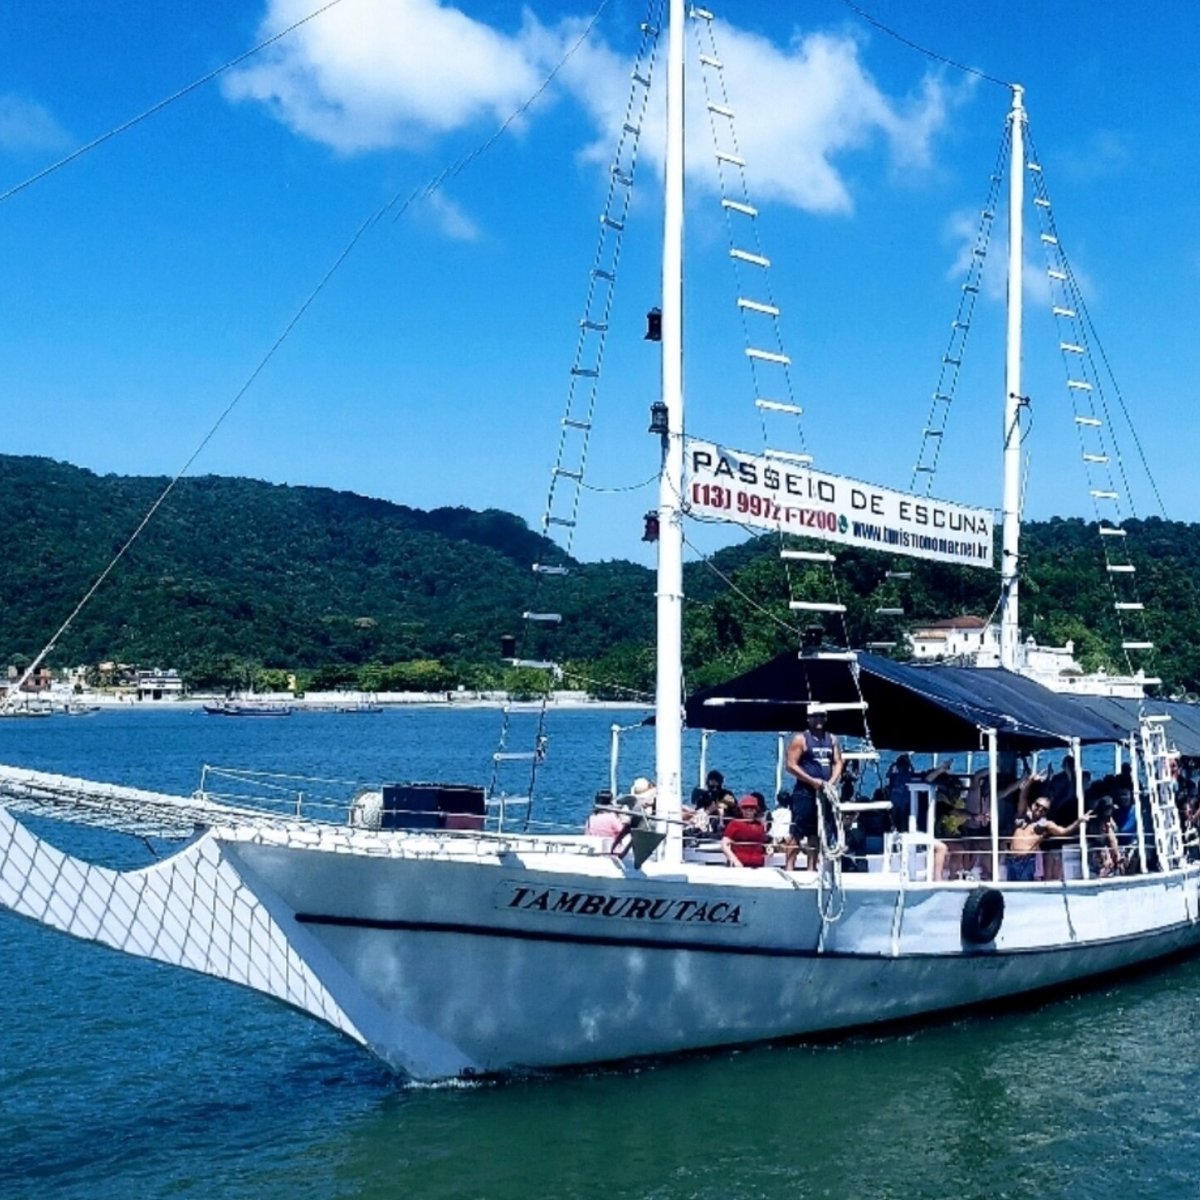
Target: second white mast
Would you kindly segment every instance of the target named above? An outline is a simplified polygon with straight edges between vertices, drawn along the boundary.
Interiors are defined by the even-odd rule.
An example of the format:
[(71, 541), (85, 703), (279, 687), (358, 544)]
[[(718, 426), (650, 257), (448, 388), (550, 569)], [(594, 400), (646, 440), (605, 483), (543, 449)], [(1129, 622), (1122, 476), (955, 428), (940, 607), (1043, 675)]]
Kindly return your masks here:
[(1007, 347), (1005, 380), (1001, 570), (1000, 661), (1002, 667), (1014, 671), (1018, 665), (1019, 641), (1019, 559), (1021, 484), (1020, 456), (1021, 448), (1020, 410), (1023, 404), (1022, 393), (1023, 212), (1024, 200), (1024, 126), (1023, 87), (1014, 84), (1010, 134), (1011, 142), (1009, 205), (1009, 249), (1007, 303)]

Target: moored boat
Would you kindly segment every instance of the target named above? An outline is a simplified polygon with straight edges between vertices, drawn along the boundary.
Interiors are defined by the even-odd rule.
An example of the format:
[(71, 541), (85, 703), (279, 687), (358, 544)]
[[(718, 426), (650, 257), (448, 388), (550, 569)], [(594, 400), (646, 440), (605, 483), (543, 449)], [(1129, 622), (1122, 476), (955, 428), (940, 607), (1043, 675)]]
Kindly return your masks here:
[(7, 697), (0, 705), (0, 718), (39, 718), (52, 716), (55, 709), (49, 700), (43, 697), (22, 697)]
[(203, 710), (206, 714), (216, 716), (261, 718), (291, 716), (294, 710), (294, 706), (285, 701), (268, 700), (259, 698), (232, 698), (213, 704), (203, 704)]

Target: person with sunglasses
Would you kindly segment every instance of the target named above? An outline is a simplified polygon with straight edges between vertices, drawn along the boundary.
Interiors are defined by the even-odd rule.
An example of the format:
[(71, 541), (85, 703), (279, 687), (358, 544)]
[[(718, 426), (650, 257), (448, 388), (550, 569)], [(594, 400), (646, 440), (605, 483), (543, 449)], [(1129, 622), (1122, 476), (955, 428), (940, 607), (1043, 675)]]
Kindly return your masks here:
[(1035, 876), (1036, 856), (1047, 838), (1066, 838), (1075, 833), (1083, 822), (1091, 820), (1094, 814), (1090, 810), (1066, 826), (1059, 825), (1050, 819), (1051, 799), (1045, 795), (1039, 795), (1031, 804), (1027, 812), (1017, 818), (1016, 825), (1010, 841), (1010, 851), (1007, 863), (1007, 880), (1012, 881), (1033, 881)]

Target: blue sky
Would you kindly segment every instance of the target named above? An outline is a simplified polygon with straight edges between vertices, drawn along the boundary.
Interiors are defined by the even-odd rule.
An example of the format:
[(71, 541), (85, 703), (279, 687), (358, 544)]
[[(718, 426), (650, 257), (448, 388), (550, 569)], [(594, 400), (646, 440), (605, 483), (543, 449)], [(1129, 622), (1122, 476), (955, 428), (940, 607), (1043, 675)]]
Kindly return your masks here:
[[(539, 87), (599, 3), (397, 0), (343, 0), (265, 53), (0, 204), (0, 395), (4, 452), (48, 455), (107, 473), (174, 474), (362, 224), (393, 196), (407, 196), (479, 145)], [(604, 189), (613, 116), (622, 110), (641, 2), (611, 0), (589, 38), (533, 107), (495, 145), (428, 198), (370, 228), (202, 455), (193, 470), (353, 490), (414, 506), (502, 507), (535, 522), (543, 506)], [(835, 1), (711, 5), (782, 321), (808, 446), (821, 469), (907, 487), (958, 296), (965, 235), (984, 199), (1010, 98), (1004, 89), (920, 57)], [(1181, 5), (1148, 6), (1019, 0), (1004, 6), (873, 0), (868, 11), (912, 40), (1026, 88), (1031, 125), (1062, 238), (1173, 519), (1200, 520), (1191, 456), (1198, 432), (1192, 382), (1200, 376), (1200, 234), (1198, 26)], [(317, 0), (170, 5), (9, 4), (0, 51), (0, 192), (319, 7)], [(688, 208), (688, 423), (693, 432), (753, 451), (762, 447), (711, 169), (712, 139), (695, 120)], [(657, 301), (657, 149), (649, 137), (628, 231), (589, 474), (596, 488), (624, 489), (653, 475), (658, 453), (644, 426), (659, 378), (654, 351), (641, 340), (643, 312)], [(935, 492), (967, 504), (998, 505), (1003, 283), (988, 275)], [(1025, 390), (1035, 402), (1027, 512), (1091, 515), (1043, 286), (1030, 282)], [(585, 557), (640, 557), (640, 514), (656, 502), (651, 489), (587, 495), (576, 550)], [(1135, 477), (1131, 493), (1138, 514), (1154, 512), (1153, 499)]]

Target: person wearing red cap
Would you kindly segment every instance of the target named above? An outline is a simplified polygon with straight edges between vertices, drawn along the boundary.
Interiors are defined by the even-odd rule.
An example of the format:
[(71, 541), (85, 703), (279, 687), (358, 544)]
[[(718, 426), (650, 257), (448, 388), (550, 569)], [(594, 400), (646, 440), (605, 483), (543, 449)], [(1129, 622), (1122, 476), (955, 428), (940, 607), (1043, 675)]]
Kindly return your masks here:
[(741, 797), (738, 805), (740, 814), (727, 823), (722, 838), (721, 846), (725, 857), (731, 866), (742, 868), (756, 868), (764, 865), (769, 834), (762, 822), (762, 801), (755, 793)]

